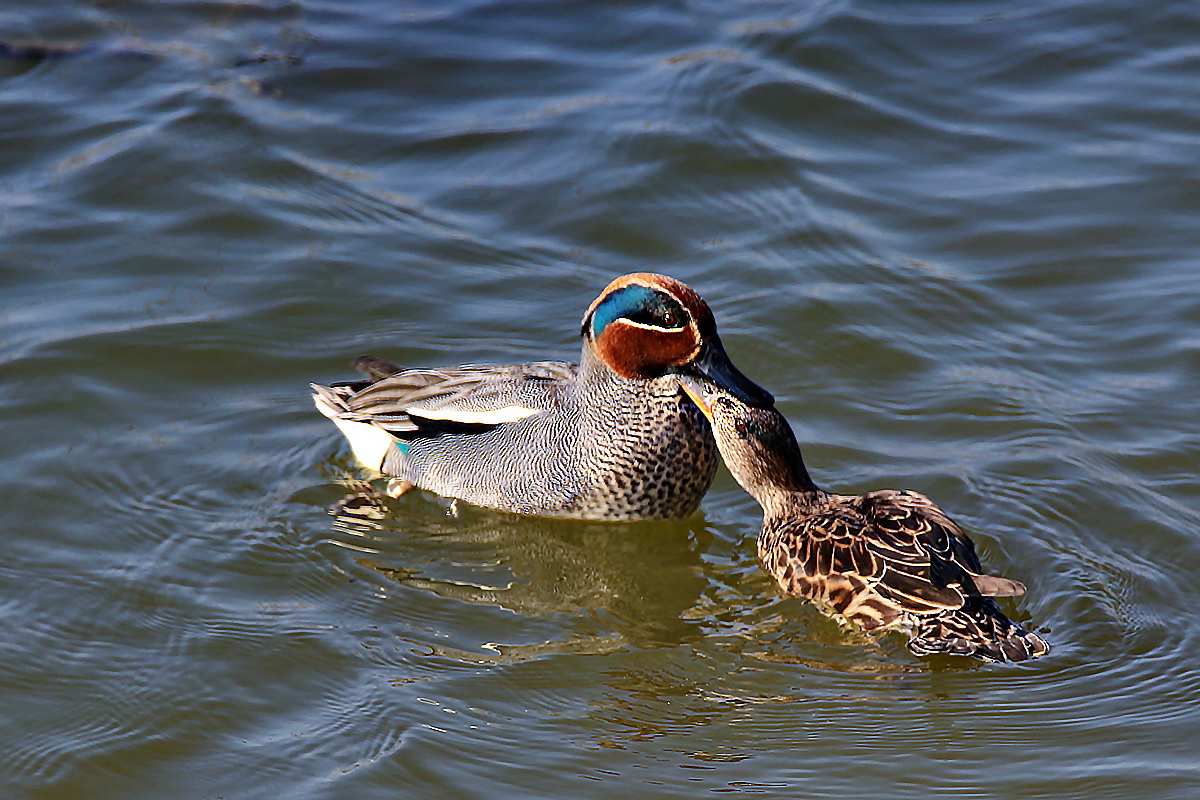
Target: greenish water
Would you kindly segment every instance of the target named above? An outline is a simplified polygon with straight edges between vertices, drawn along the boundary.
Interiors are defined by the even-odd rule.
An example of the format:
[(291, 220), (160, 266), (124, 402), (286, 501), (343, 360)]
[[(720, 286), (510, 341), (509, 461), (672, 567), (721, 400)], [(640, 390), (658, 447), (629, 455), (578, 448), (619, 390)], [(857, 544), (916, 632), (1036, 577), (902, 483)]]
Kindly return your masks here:
[[(774, 797), (1193, 798), (1200, 796), (1200, 562), (1199, 397), (1200, 7), (1184, 3), (907, 3), (183, 2), (116, 2), (10, 2), (0, 9), (0, 40), (93, 44), (86, 54), (37, 64), (0, 62), (0, 493), (0, 787), (5, 798), (364, 798), (693, 797), (724, 793)], [(347, 447), (308, 401), (307, 382), (350, 378), (349, 359), (367, 351), (415, 366), (575, 357), (582, 310), (614, 275), (637, 270), (663, 271), (691, 283), (712, 303), (731, 357), (779, 398), (819, 482), (842, 491), (908, 487), (928, 494), (970, 528), (988, 567), (1030, 587), (1004, 609), (1052, 642), (1049, 657), (1020, 667), (911, 657), (897, 636), (870, 643), (776, 592), (753, 558), (759, 508), (722, 471), (699, 516), (677, 523), (602, 525), (513, 518), (410, 493), (376, 526), (347, 525), (326, 513), (353, 472)]]

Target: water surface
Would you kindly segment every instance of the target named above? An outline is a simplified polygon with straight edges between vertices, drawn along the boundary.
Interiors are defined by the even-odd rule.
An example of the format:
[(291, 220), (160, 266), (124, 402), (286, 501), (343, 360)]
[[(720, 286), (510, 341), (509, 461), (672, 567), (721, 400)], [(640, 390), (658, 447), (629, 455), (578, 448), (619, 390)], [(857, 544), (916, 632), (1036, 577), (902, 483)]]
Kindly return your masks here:
[[(85, 52), (39, 63), (0, 62), (0, 412), (5, 419), (0, 484), (7, 511), (0, 544), (0, 776), (7, 798), (693, 797), (723, 792), (781, 797), (1192, 798), (1200, 795), (1199, 493), (1196, 487), (1200, 296), (1194, 263), (1200, 195), (1200, 9), (1186, 3), (580, 2), (62, 2), (5, 4), (0, 40), (69, 43)], [(1048, 658), (1017, 667), (911, 657), (897, 636), (868, 641), (776, 592), (753, 558), (759, 509), (723, 471), (698, 516), (680, 522), (604, 525), (516, 518), (410, 493), (373, 525), (333, 518), (327, 510), (355, 474), (346, 446), (307, 400), (306, 382), (349, 378), (348, 360), (369, 351), (413, 366), (576, 357), (581, 313), (612, 276), (635, 270), (666, 272), (694, 285), (712, 304), (734, 361), (778, 396), (818, 481), (841, 492), (905, 486), (931, 495), (972, 531), (987, 566), (1030, 587), (1004, 609), (1052, 642)]]

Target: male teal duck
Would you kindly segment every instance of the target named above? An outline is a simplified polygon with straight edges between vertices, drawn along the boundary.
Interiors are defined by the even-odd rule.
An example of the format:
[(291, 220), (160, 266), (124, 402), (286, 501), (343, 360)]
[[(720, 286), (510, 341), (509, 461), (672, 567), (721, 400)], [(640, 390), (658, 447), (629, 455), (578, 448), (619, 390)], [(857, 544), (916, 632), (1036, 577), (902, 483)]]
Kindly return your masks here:
[(582, 321), (583, 348), (580, 364), (546, 361), (507, 366), (470, 365), (448, 369), (405, 369), (368, 355), (354, 362), (368, 380), (313, 387), (316, 407), (342, 430), (361, 464), (390, 478), (387, 491), (395, 496), (414, 486), (481, 506), (522, 514), (604, 520), (686, 517), (696, 509), (714, 477), (718, 453), (707, 421), (682, 391), (675, 374), (687, 374), (713, 382), (751, 406), (772, 404), (773, 398), (736, 369), (725, 354), (709, 305), (688, 286), (667, 276), (637, 272), (614, 280), (589, 307)]
[(785, 418), (771, 406), (752, 407), (711, 381), (680, 375), (684, 389), (709, 418), (722, 455), (734, 478), (763, 506), (764, 520), (758, 539), (758, 557), (786, 594), (806, 598), (867, 631), (899, 629), (909, 632), (908, 649), (919, 656), (938, 653), (970, 656), (989, 662), (1018, 662), (1044, 655), (1050, 648), (1042, 638), (1021, 628), (1004, 616), (992, 597), (1021, 595), (1025, 587), (1016, 581), (984, 574), (972, 541), (938, 506), (917, 492), (886, 490), (855, 496), (831, 494), (820, 489), (809, 476), (792, 429)]

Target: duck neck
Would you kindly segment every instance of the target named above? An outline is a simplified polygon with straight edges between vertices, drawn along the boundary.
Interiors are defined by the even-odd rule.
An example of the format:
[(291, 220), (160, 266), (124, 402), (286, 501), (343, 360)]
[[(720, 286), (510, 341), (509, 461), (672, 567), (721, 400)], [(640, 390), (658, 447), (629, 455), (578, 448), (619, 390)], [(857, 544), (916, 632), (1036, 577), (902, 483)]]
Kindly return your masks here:
[(585, 337), (579, 364), (580, 375), (589, 385), (596, 386), (621, 383), (628, 380), (619, 375), (606, 364), (597, 351), (593, 342)]
[(805, 514), (824, 501), (826, 493), (820, 489), (807, 471), (799, 446), (790, 427), (782, 423), (780, 433), (769, 453), (758, 452), (756, 457), (740, 457), (726, 460), (738, 481), (761, 504), (766, 519), (794, 517), (798, 514)]
[(763, 508), (765, 520), (780, 519), (792, 519), (799, 515), (807, 515), (823, 502), (827, 495), (804, 473), (805, 483), (801, 485), (782, 486), (776, 485), (756, 487), (751, 493)]
[(600, 397), (609, 397), (618, 395), (627, 390), (629, 382), (609, 369), (596, 352), (590, 341), (585, 340), (579, 362), (579, 387), (586, 387), (589, 396)]

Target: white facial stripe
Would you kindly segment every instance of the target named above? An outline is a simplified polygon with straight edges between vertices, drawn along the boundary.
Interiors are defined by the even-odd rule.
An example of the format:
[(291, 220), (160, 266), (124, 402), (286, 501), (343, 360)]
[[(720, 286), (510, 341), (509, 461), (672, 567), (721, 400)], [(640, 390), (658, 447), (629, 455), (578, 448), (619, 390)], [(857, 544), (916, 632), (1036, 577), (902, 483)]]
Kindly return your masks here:
[(687, 330), (689, 326), (684, 326), (673, 328), (666, 328), (638, 322), (625, 318), (619, 318), (619, 321), (630, 326), (646, 330), (667, 333), (681, 333)]
[(485, 411), (474, 411), (459, 409), (419, 409), (409, 408), (405, 410), (409, 416), (434, 421), (445, 421), (469, 424), (495, 425), (517, 421), (542, 412), (538, 409), (515, 405), (511, 405), (502, 408)]

